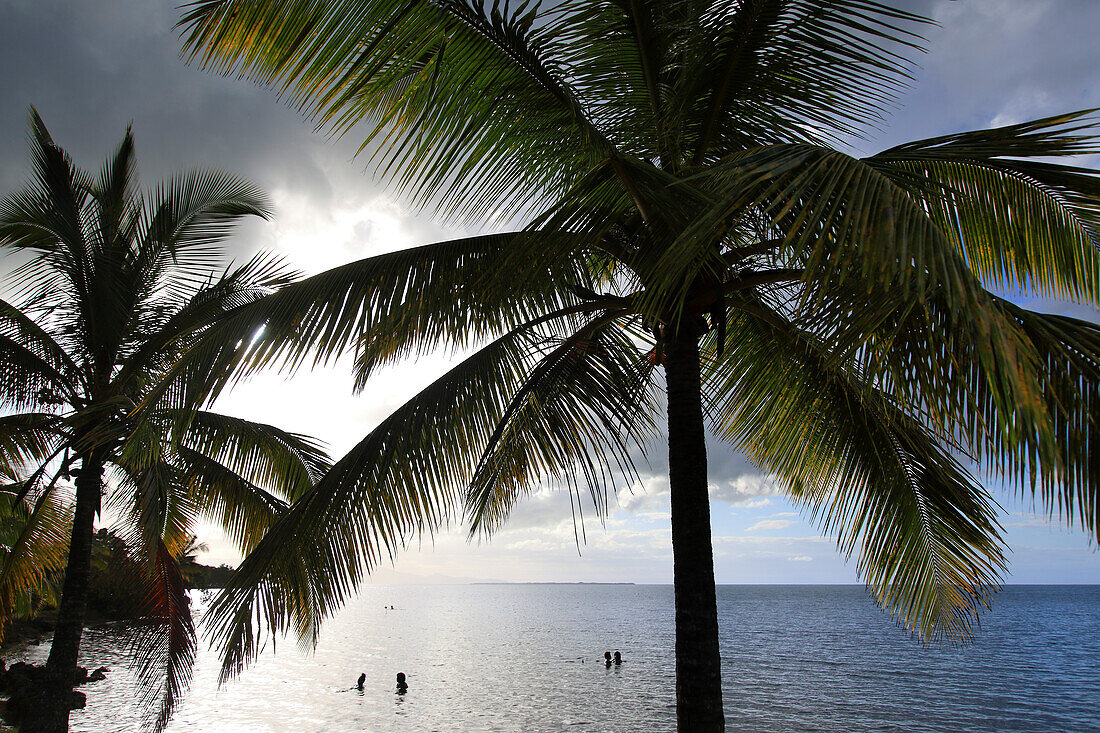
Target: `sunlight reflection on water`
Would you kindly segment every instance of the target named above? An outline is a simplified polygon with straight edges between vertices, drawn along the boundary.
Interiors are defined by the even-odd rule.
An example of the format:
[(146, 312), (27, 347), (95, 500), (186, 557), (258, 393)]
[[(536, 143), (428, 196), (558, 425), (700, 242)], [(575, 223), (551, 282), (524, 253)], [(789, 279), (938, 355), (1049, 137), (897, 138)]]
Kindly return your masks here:
[[(674, 729), (674, 678), (671, 588), (660, 586), (489, 585), (485, 586), (366, 586), (359, 599), (326, 625), (315, 655), (301, 655), (292, 641), (280, 642), (277, 655), (268, 651), (238, 679), (217, 690), (217, 653), (201, 648), (192, 687), (167, 730), (171, 733), (279, 733), (286, 731), (658, 731)], [(736, 729), (754, 731), (1043, 731), (1066, 730), (1100, 731), (1100, 687), (1094, 661), (1100, 657), (1100, 587), (1010, 587), (1001, 593), (976, 645), (965, 649), (922, 648), (877, 611), (860, 587), (729, 586), (719, 589), (727, 718)], [(107, 681), (85, 687), (90, 707), (73, 715), (72, 731), (139, 731), (140, 723), (118, 629), (92, 629), (87, 633), (84, 664), (112, 667)], [(603, 650), (623, 651), (623, 667), (604, 668)], [(395, 674), (407, 673), (409, 692), (396, 695)], [(49, 646), (42, 644), (19, 656), (43, 659)], [(367, 674), (363, 692), (353, 688), (360, 672)]]

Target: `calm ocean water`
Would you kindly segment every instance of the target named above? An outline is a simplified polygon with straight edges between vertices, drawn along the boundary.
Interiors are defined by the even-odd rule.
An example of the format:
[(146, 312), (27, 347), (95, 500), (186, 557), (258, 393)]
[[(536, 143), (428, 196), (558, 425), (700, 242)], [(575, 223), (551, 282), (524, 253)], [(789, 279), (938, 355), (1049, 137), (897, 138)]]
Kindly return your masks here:
[[(201, 651), (192, 688), (168, 729), (173, 733), (384, 731), (665, 731), (674, 729), (673, 591), (667, 586), (593, 585), (455, 585), (364, 588), (360, 597), (327, 625), (315, 655), (302, 655), (290, 641), (264, 656), (235, 681), (217, 690), (217, 654)], [(722, 586), (718, 589), (728, 729), (740, 731), (969, 731), (1100, 731), (1100, 586), (1011, 586), (999, 593), (975, 644), (965, 648), (923, 648), (880, 612), (860, 586)], [(73, 713), (73, 731), (138, 731), (133, 691), (118, 645), (118, 631), (89, 631), (84, 664), (113, 668), (107, 681), (85, 687), (89, 708)], [(603, 650), (622, 651), (623, 666), (605, 669)], [(39, 660), (49, 650), (45, 644), (26, 648), (20, 657)], [(408, 693), (395, 695), (394, 678), (400, 670), (408, 675)], [(364, 692), (352, 689), (360, 672), (367, 674)]]

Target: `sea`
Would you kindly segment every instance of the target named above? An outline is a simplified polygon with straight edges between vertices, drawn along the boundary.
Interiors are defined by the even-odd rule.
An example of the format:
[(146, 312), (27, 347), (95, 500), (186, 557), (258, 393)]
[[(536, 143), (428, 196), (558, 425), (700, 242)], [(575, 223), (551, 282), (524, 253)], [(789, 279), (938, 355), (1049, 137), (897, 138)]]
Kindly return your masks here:
[[(218, 651), (201, 647), (189, 692), (167, 728), (170, 733), (257, 733), (359, 731), (641, 732), (675, 730), (673, 593), (671, 586), (614, 584), (489, 584), (483, 585), (368, 586), (325, 626), (317, 648), (308, 654), (287, 639), (270, 648), (238, 678), (218, 688)], [(982, 732), (1027, 731), (1038, 733), (1100, 731), (1100, 586), (1008, 586), (997, 593), (972, 645), (923, 645), (883, 613), (860, 586), (719, 586), (718, 592), (727, 730), (771, 733), (786, 731)], [(82, 664), (111, 668), (106, 680), (86, 686), (88, 708), (72, 713), (72, 731), (128, 733), (143, 730), (125, 646), (126, 628), (115, 625), (86, 631)], [(7, 659), (44, 660), (49, 643), (30, 644)], [(604, 666), (604, 651), (621, 651), (622, 665)], [(396, 673), (406, 674), (407, 691), (396, 690)], [(199, 613), (210, 597), (196, 594), (194, 604)], [(361, 673), (366, 677), (362, 692), (354, 686)]]

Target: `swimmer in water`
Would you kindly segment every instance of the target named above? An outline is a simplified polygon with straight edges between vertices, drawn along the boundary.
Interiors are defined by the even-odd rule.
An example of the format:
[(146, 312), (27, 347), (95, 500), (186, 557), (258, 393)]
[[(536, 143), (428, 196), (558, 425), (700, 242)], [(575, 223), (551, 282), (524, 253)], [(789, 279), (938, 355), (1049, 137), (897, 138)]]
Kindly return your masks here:
[(366, 678), (365, 673), (361, 673), (357, 681), (356, 688), (361, 691), (364, 689), (364, 685)]
[(614, 654), (614, 663), (617, 667), (622, 664), (622, 660), (620, 652), (616, 651)]
[(605, 651), (604, 655), (605, 665), (608, 668), (610, 668), (612, 664), (612, 657), (610, 651)]
[(398, 672), (396, 676), (397, 683), (396, 686), (397, 694), (404, 694), (408, 691), (408, 686), (406, 680), (406, 674)]

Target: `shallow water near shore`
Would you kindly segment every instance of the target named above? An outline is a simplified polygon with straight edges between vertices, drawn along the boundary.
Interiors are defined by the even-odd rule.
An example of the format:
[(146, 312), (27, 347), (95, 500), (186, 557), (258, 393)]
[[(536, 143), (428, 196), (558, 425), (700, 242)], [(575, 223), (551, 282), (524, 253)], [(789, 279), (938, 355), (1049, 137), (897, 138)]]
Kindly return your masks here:
[[(302, 655), (291, 639), (268, 651), (238, 679), (217, 690), (217, 653), (201, 648), (192, 687), (167, 729), (172, 733), (257, 733), (298, 731), (674, 731), (673, 589), (667, 586), (597, 585), (456, 585), (452, 586), (369, 586), (325, 627), (315, 654)], [(1100, 731), (1100, 586), (1010, 586), (999, 593), (974, 645), (965, 648), (923, 647), (879, 611), (860, 586), (721, 586), (718, 593), (727, 721), (731, 729), (745, 731)], [(124, 665), (125, 630), (106, 628), (87, 631), (82, 664), (112, 667), (107, 681), (87, 686), (88, 709), (73, 713), (72, 731), (139, 731), (132, 679)], [(44, 659), (49, 644), (30, 645), (7, 661)], [(603, 650), (622, 651), (623, 666), (605, 668)], [(395, 673), (408, 675), (408, 692), (396, 694)], [(367, 676), (363, 692), (353, 689), (360, 672)]]

